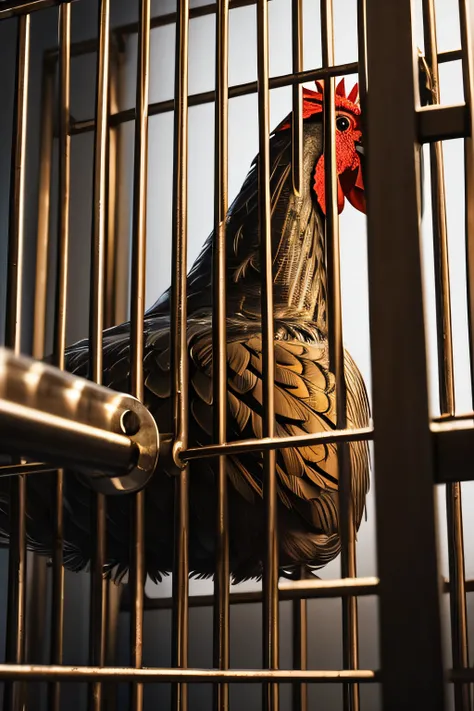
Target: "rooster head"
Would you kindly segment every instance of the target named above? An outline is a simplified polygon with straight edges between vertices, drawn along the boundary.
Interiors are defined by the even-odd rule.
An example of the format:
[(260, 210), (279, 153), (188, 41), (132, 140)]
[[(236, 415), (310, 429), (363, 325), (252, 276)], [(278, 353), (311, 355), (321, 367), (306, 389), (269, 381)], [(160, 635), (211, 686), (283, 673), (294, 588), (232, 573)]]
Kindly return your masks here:
[[(355, 85), (346, 97), (345, 83), (343, 78), (337, 86), (335, 92), (336, 114), (336, 164), (338, 179), (338, 213), (344, 208), (345, 197), (358, 210), (365, 213), (366, 207), (361, 158), (363, 154), (358, 84)], [(303, 87), (303, 101), (302, 116), (304, 121), (323, 112), (324, 88), (318, 80), (316, 84), (317, 92)], [(325, 177), (324, 154), (322, 154), (317, 161), (315, 166), (313, 187), (318, 203), (324, 214), (326, 214), (325, 189)], [(291, 120), (287, 119), (278, 127), (277, 131), (291, 128)]]

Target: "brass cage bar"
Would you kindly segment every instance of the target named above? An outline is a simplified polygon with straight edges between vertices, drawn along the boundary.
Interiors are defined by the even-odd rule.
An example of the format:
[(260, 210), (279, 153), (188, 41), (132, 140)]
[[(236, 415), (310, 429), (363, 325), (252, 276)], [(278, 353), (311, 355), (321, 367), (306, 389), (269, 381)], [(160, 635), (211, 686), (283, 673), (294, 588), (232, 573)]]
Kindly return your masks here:
[[(98, 384), (102, 384), (103, 360), (103, 332), (105, 324), (106, 235), (107, 202), (106, 196), (108, 120), (109, 79), (110, 7), (110, 0), (100, 0), (98, 15), (98, 31), (99, 41), (96, 80), (96, 122), (94, 148), (93, 205), (91, 251), (91, 285), (89, 327), (89, 377)], [(89, 628), (89, 656), (91, 665), (104, 666), (106, 659), (107, 585), (103, 572), (106, 561), (106, 498), (104, 494), (91, 492), (90, 496), (95, 542), (92, 552), (91, 571)], [(102, 711), (102, 686), (99, 682), (89, 685), (89, 711)]]
[[(259, 147), (258, 170), (258, 220), (261, 284), (262, 360), (263, 411), (262, 416), (262, 434), (267, 437), (275, 437), (275, 413), (274, 390), (275, 372), (274, 351), (273, 291), (270, 176), (270, 117), (268, 0), (258, 0), (257, 5), (257, 65), (258, 87), (258, 143)], [(263, 595), (262, 616), (263, 649), (262, 663), (265, 668), (277, 669), (279, 665), (278, 549), (276, 462), (275, 449), (263, 453), (263, 497), (264, 501), (266, 545), (262, 579)], [(268, 684), (263, 686), (263, 708), (267, 711), (279, 711), (279, 687), (275, 684)]]
[[(444, 167), (443, 147), (441, 142), (434, 142), (429, 145), (430, 161), (431, 193), (435, 272), (435, 290), (436, 294), (438, 361), (440, 408), (441, 415), (453, 416), (455, 412), (455, 393), (450, 290), (450, 281)], [(448, 534), (449, 575), (451, 583), (450, 596), (451, 620), (451, 643), (454, 668), (468, 668), (469, 662), (465, 574), (461, 484), (456, 482), (446, 484), (446, 499)], [(436, 30), (436, 13), (434, 0), (423, 0), (423, 23), (425, 54), (432, 80), (431, 103), (436, 104), (440, 103), (437, 41)], [(468, 684), (454, 686), (455, 711), (471, 711), (471, 691)]]
[[(17, 20), (17, 39), (15, 73), (15, 88), (10, 183), (9, 223), (7, 269), (7, 292), (5, 334), (5, 343), (18, 355), (21, 351), (22, 325), (22, 289), (24, 246), (26, 149), (30, 47), (30, 18), (27, 14)], [(10, 515), (13, 526), (8, 559), (8, 587), (5, 656), (6, 660), (17, 664), (25, 661), (25, 651), (26, 631), (25, 627), (27, 558), (26, 551), (26, 477), (21, 475), (10, 482)], [(3, 699), (5, 708), (14, 711), (20, 711), (24, 690), (19, 683), (5, 683)]]
[[(174, 116), (173, 195), (171, 337), (172, 388), (175, 435), (173, 454), (178, 465), (180, 452), (187, 447), (188, 429), (188, 368), (187, 345), (187, 196), (188, 160), (188, 63), (189, 41), (189, 0), (182, 0), (178, 5), (176, 25), (175, 76), (175, 94), (177, 101)], [(185, 669), (188, 665), (189, 610), (188, 606), (189, 586), (189, 469), (185, 464), (175, 481), (173, 577), (172, 582), (174, 604), (172, 612), (172, 663), (175, 668)], [(171, 708), (175, 711), (188, 711), (188, 686), (184, 683), (177, 683), (172, 685), (172, 697)]]
[[(326, 212), (325, 233), (328, 287), (328, 311), (327, 319), (329, 350), (329, 369), (335, 375), (336, 401), (336, 421), (338, 429), (345, 429), (347, 425), (347, 404), (344, 356), (340, 262), (340, 246), (336, 157), (336, 124), (335, 77), (327, 77), (324, 81), (324, 137), (323, 152), (325, 163), (325, 198)], [(337, 447), (339, 478), (339, 520), (341, 543), (341, 577), (356, 577), (355, 529), (351, 480), (351, 462), (348, 444), (342, 441)], [(343, 597), (342, 603), (343, 667), (355, 670), (358, 666), (358, 630), (357, 601), (354, 596)], [(325, 68), (334, 66), (334, 25), (332, 0), (321, 0), (322, 61)], [(343, 711), (359, 711), (360, 703), (358, 686), (344, 684), (343, 689)]]
[[(136, 106), (137, 118), (135, 125), (134, 148), (133, 203), (131, 278), (131, 359), (130, 384), (131, 394), (143, 402), (144, 390), (143, 357), (144, 353), (144, 316), (146, 261), (146, 205), (147, 185), (149, 73), (150, 53), (150, 0), (139, 0), (139, 22), (137, 64)], [(143, 665), (143, 604), (146, 573), (145, 564), (145, 502), (143, 489), (131, 497), (132, 540), (134, 545), (131, 554), (131, 588), (133, 596), (133, 607), (130, 623), (132, 665), (138, 669)], [(131, 687), (131, 711), (143, 711), (143, 686), (139, 683), (133, 683)]]
[[(214, 438), (217, 443), (224, 444), (227, 438), (227, 334), (226, 321), (227, 315), (226, 292), (226, 219), (228, 207), (228, 86), (229, 0), (218, 0), (216, 16), (216, 91), (215, 114), (214, 228), (213, 331), (213, 391), (213, 400), (216, 405), (214, 413)], [(214, 580), (214, 638), (213, 645), (214, 667), (228, 670), (230, 662), (230, 641), (229, 634), (230, 616), (229, 599), (230, 585), (228, 513), (226, 459), (224, 454), (217, 461), (216, 574)], [(229, 707), (229, 689), (227, 684), (219, 684), (213, 688), (215, 711), (227, 711)]]

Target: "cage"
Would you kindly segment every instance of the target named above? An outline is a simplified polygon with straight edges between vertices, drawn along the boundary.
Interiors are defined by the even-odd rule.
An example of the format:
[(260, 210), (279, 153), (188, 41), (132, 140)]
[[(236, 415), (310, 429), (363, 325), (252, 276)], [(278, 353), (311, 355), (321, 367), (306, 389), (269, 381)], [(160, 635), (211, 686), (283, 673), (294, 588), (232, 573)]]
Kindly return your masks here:
[[(0, 281), (0, 414), (1, 646), (6, 650), (0, 666), (3, 710), (106, 709), (251, 709), (282, 710), (472, 709), (472, 670), (469, 657), (473, 556), (471, 522), (473, 438), (473, 120), (472, 2), (448, 0), (218, 0), (214, 2), (131, 0), (4, 0), (0, 4), (0, 49), (3, 69), (1, 122)], [(275, 327), (286, 318), (275, 315), (272, 230), (275, 223), (270, 138), (290, 114), (290, 194), (299, 196), (306, 178), (303, 86), (319, 94), (324, 160), (324, 277), (327, 281), (328, 370), (332, 373), (337, 401), (331, 422), (317, 432), (281, 433), (275, 413)], [(255, 317), (261, 330), (261, 430), (252, 437), (228, 435), (226, 344), (232, 316), (226, 309), (229, 287), (228, 214), (257, 154), (255, 218), (259, 240), (259, 309)], [(341, 553), (312, 574), (299, 565), (282, 578), (277, 453), (330, 445), (337, 456)], [(230, 582), (229, 460), (254, 453), (261, 457), (262, 581)], [(213, 249), (205, 288), (211, 300), (206, 328), (213, 364), (211, 430), (207, 441), (193, 441), (190, 389), (187, 336), (193, 316), (189, 272), (210, 232)], [(342, 77), (359, 85), (368, 217), (347, 202), (340, 213), (336, 102)], [(146, 407), (147, 313), (170, 285), (170, 427), (158, 427)], [(172, 574), (155, 583), (145, 567), (153, 541), (147, 496), (165, 461), (172, 461), (173, 508), (168, 514)], [(194, 564), (190, 520), (193, 503), (193, 474), (202, 462), (213, 462), (214, 499), (209, 516), (215, 579), (188, 578)], [(109, 379), (104, 330), (128, 321), (130, 372), (115, 390)], [(357, 442), (370, 443), (371, 477), (365, 517), (355, 533), (352, 450)], [(374, 419), (356, 426), (350, 417), (345, 347), (356, 361), (368, 392)], [(102, 572), (111, 554), (110, 529), (129, 544), (129, 563), (114, 582)], [(71, 525), (91, 542), (88, 566), (74, 564), (70, 545)], [(51, 523), (42, 556), (28, 545), (45, 511)], [(80, 474), (83, 508), (72, 511), (67, 496), (72, 470)], [(71, 375), (70, 345), (83, 340), (83, 370)], [(128, 508), (127, 518), (113, 518), (120, 501)]]

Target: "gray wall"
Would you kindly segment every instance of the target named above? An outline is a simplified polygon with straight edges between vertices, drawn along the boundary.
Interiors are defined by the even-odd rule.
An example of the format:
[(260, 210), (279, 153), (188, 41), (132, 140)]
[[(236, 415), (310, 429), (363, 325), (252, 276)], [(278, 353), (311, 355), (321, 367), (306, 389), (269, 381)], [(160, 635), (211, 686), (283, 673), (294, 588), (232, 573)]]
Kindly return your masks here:
[[(169, 286), (171, 246), (172, 114), (150, 118), (148, 209), (147, 307)], [(92, 166), (92, 134), (72, 138), (71, 263), (69, 289), (69, 342), (87, 335)], [(365, 218), (347, 203), (341, 219), (344, 330), (345, 342), (359, 366), (370, 389), (370, 373)], [(467, 358), (462, 181), (462, 142), (455, 141), (446, 146), (447, 199), (450, 236), (457, 404), (460, 412), (471, 408)], [(190, 109), (189, 140), (189, 262), (194, 260), (213, 223), (213, 106), (207, 105)], [(42, 50), (56, 44), (57, 10), (50, 10), (33, 15), (27, 188), (26, 259), (24, 290), (26, 315), (31, 312), (37, 193), (39, 99)], [(229, 198), (236, 196), (258, 146), (256, 96), (231, 100), (229, 116)], [(330, 669), (342, 667), (340, 601), (330, 600), (309, 602), (309, 663), (312, 668)], [(66, 663), (82, 664), (87, 662), (88, 575), (66, 575)], [(4, 297), (13, 73), (4, 69), (0, 110), (0, 302)], [(232, 10), (230, 30), (230, 84), (235, 84), (256, 79), (255, 8)], [(257, 668), (261, 663), (259, 606), (232, 607), (231, 618), (232, 666)], [(214, 18), (210, 16), (192, 21), (190, 32), (190, 93), (214, 88)], [(150, 100), (154, 101), (173, 97), (174, 26), (154, 30), (152, 37)], [(291, 72), (291, 0), (272, 0), (270, 7), (270, 67), (272, 76)], [(432, 413), (438, 413), (436, 353), (429, 192), (427, 179), (423, 231)], [(95, 57), (91, 56), (72, 60), (72, 111), (75, 118), (87, 118), (94, 114)], [(145, 632), (145, 665), (170, 665), (170, 612), (147, 613)], [(356, 0), (334, 0), (336, 28), (336, 62), (343, 63), (356, 60)], [(212, 610), (191, 609), (190, 665), (201, 667), (211, 666)], [(130, 206), (132, 183), (133, 126), (129, 123), (121, 129), (121, 233), (126, 241), (130, 232)], [(378, 668), (377, 609), (375, 598), (360, 599), (361, 667)], [(376, 575), (373, 489), (367, 503), (367, 521), (362, 524), (358, 541), (358, 574)], [(306, 70), (321, 65), (318, 3), (305, 1), (304, 61)], [(83, 0), (72, 5), (73, 41), (96, 36), (97, 1)], [(460, 45), (455, 1), (438, 0), (440, 50)], [(136, 41), (129, 41), (122, 73), (122, 106), (134, 104)], [(463, 99), (460, 66), (441, 67), (442, 101), (452, 104)], [(474, 542), (472, 517), (473, 487), (470, 483), (464, 489), (467, 576), (474, 576)], [(312, 708), (341, 709), (341, 688), (325, 685), (311, 687)], [(291, 667), (291, 606), (285, 602), (281, 607), (281, 666)], [(14, 66), (15, 22), (0, 23), (0, 50), (3, 68)], [(259, 709), (260, 692), (257, 686), (232, 687), (233, 708)], [(291, 108), (291, 92), (282, 88), (271, 94), (271, 126), (275, 125)], [(113, 2), (113, 25), (137, 19), (136, 3), (125, 0)], [(441, 567), (443, 575), (448, 574), (445, 527), (444, 487), (439, 489)], [(166, 707), (170, 688), (158, 685), (146, 687), (147, 708)], [(74, 711), (84, 708), (84, 689), (71, 685), (64, 687), (64, 707)], [(211, 688), (191, 685), (191, 710), (210, 708)], [(362, 709), (369, 711), (380, 709), (377, 687), (362, 687)], [(120, 664), (128, 664), (128, 617), (123, 615), (120, 622)], [(169, 579), (159, 586), (146, 585), (149, 596), (169, 596), (171, 588)], [(321, 577), (332, 578), (341, 575), (338, 559), (321, 571)], [(212, 592), (212, 583), (191, 582), (191, 592)], [(153, 14), (174, 10), (172, 2), (154, 2)], [(24, 350), (30, 349), (31, 319), (25, 318)], [(290, 688), (282, 687), (282, 709), (290, 709)], [(6, 610), (5, 586), (0, 586), (0, 610)], [(420, 13), (415, 31), (418, 44), (422, 47)], [(443, 603), (444, 622), (448, 624), (448, 607)], [(0, 333), (3, 333), (3, 312), (0, 308)], [(5, 578), (6, 555), (0, 559)], [(259, 586), (247, 583), (242, 589), (255, 589)], [(126, 689), (120, 697), (125, 709)], [(346, 78), (349, 88), (356, 77)]]

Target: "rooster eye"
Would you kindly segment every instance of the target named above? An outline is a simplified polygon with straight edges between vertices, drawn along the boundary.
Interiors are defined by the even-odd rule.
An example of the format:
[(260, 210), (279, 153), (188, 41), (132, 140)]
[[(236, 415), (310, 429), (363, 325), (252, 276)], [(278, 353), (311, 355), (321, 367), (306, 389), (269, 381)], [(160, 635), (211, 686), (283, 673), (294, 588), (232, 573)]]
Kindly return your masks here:
[(350, 120), (345, 116), (338, 116), (336, 120), (336, 126), (339, 131), (343, 132), (348, 130), (351, 124), (350, 125)]

